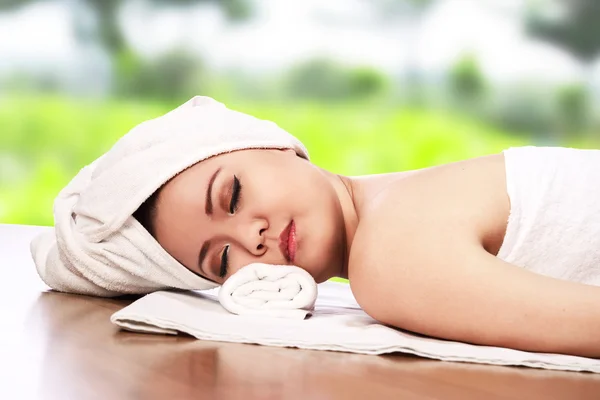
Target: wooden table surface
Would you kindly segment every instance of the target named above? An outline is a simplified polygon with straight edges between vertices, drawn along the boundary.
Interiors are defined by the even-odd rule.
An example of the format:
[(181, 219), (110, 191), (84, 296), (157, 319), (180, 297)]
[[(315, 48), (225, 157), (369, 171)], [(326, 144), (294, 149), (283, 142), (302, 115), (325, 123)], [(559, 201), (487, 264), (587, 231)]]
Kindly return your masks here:
[(600, 399), (600, 374), (549, 371), (538, 369), (444, 362), (403, 355), (373, 356), (202, 341), (183, 336), (162, 336), (121, 331), (109, 321), (110, 315), (133, 300), (103, 299), (49, 292), (37, 275), (29, 253), (29, 241), (41, 228), (0, 224), (0, 263), (2, 274), (0, 342), (0, 399), (327, 399), (384, 399), (388, 398), (435, 399)]

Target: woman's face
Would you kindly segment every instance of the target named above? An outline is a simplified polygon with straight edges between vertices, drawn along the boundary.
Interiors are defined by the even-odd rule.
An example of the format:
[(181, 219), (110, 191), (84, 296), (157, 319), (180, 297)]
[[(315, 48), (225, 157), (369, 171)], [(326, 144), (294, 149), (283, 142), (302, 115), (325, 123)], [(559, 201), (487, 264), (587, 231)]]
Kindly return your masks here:
[(298, 156), (291, 150), (270, 150), (261, 149), (237, 151), (213, 157), (198, 163), (177, 175), (162, 188), (157, 200), (154, 227), (157, 240), (172, 256), (189, 269), (219, 284), (243, 266), (256, 262), (280, 265), (296, 265), (309, 272), (317, 282), (322, 282), (342, 271), (346, 251), (344, 220), (338, 197), (328, 174)]

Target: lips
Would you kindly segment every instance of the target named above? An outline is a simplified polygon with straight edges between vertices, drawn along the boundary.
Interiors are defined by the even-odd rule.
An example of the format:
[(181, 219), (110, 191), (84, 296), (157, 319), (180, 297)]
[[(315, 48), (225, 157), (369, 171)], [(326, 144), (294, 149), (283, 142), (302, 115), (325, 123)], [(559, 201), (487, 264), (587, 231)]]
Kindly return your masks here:
[(279, 246), (284, 256), (288, 262), (293, 262), (295, 257), (296, 251), (296, 233), (295, 224), (293, 219), (285, 228), (280, 235), (280, 241)]

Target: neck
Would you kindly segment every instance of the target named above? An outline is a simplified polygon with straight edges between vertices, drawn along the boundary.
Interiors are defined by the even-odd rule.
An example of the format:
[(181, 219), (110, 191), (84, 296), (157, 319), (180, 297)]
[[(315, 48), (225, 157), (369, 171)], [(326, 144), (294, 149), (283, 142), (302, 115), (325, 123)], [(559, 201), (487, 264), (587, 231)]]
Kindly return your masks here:
[(351, 246), (359, 223), (359, 215), (357, 203), (356, 189), (351, 178), (340, 175), (335, 175), (338, 183), (336, 190), (338, 191), (338, 196), (342, 210), (344, 221), (345, 240), (344, 259), (343, 266), (336, 276), (347, 279), (348, 277), (348, 264)]
[(337, 272), (335, 276), (348, 279), (348, 263), (352, 244), (362, 216), (371, 203), (373, 198), (392, 183), (400, 178), (407, 176), (417, 171), (409, 171), (385, 174), (351, 177), (331, 173), (324, 171), (328, 174), (337, 193), (340, 203), (344, 220), (345, 236), (345, 254), (342, 268)]
[(344, 278), (348, 278), (348, 263), (351, 247), (359, 222), (359, 212), (362, 201), (360, 195), (359, 184), (355, 182), (352, 178), (332, 173), (323, 169), (322, 171), (329, 179), (337, 195), (341, 208), (344, 224), (344, 233), (345, 237), (344, 246), (344, 259), (341, 267), (339, 271), (334, 271), (333, 276)]

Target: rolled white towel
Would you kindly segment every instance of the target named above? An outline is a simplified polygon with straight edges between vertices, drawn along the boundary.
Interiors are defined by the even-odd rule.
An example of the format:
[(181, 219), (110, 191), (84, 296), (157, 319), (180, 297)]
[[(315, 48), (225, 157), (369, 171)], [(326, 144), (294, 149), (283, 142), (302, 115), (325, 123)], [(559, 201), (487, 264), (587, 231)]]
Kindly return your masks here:
[(260, 263), (254, 263), (243, 267), (227, 279), (219, 290), (219, 300), (222, 306), (230, 312), (235, 314), (296, 319), (304, 319), (314, 307), (317, 296), (317, 285), (312, 276), (306, 271), (299, 267), (286, 265), (272, 265)]

